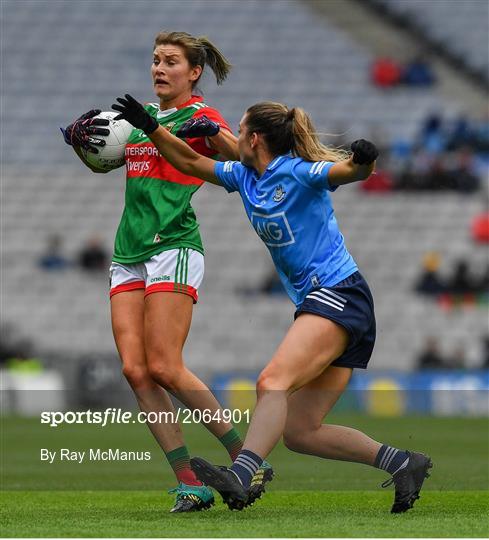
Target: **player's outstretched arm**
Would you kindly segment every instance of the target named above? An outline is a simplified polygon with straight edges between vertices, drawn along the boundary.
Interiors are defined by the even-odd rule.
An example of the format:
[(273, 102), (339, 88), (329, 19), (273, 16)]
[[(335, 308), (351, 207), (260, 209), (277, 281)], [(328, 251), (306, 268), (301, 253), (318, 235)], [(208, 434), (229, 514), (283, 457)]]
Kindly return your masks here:
[(215, 161), (196, 152), (186, 143), (173, 135), (169, 131), (158, 125), (156, 130), (148, 134), (148, 136), (161, 154), (169, 163), (182, 172), (187, 175), (194, 176), (217, 185), (221, 185), (214, 172)]
[(199, 154), (183, 141), (174, 136), (158, 124), (157, 120), (147, 113), (143, 106), (131, 96), (125, 93), (125, 98), (117, 98), (118, 104), (113, 104), (112, 108), (120, 113), (115, 119), (125, 119), (135, 127), (144, 131), (154, 144), (162, 156), (172, 165), (186, 175), (195, 176), (217, 185), (221, 185), (214, 173), (215, 161)]
[(239, 161), (239, 154), (237, 141), (238, 141), (237, 137), (232, 133), (226, 129), (221, 129), (215, 136), (209, 137), (209, 141), (212, 148), (217, 151), (220, 156), (222, 156), (228, 160)]
[(379, 153), (376, 147), (372, 142), (363, 139), (359, 139), (351, 144), (352, 156), (348, 159), (334, 164), (330, 169), (328, 175), (328, 180), (331, 185), (342, 185), (358, 181), (364, 180), (371, 175), (375, 168), (375, 161)]

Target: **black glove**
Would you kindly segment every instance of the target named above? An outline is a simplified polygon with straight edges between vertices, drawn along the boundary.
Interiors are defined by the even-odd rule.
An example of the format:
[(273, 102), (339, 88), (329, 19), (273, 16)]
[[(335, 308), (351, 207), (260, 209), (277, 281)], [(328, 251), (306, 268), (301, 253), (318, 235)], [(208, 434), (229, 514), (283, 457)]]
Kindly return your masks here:
[(118, 104), (113, 104), (111, 108), (121, 113), (113, 119), (115, 120), (124, 119), (134, 126), (135, 128), (140, 129), (148, 135), (157, 129), (159, 125), (156, 119), (151, 116), (138, 101), (128, 94), (125, 94), (125, 98), (117, 98)]
[(353, 153), (353, 163), (364, 165), (370, 164), (378, 158), (379, 153), (375, 145), (371, 142), (364, 139), (360, 139), (355, 141), (351, 144), (351, 149)]
[(107, 142), (103, 139), (93, 137), (93, 135), (99, 135), (106, 136), (110, 134), (109, 129), (103, 128), (97, 126), (109, 126), (109, 119), (93, 118), (102, 112), (99, 108), (88, 112), (79, 117), (76, 121), (71, 124), (64, 129), (60, 128), (63, 134), (64, 139), (67, 144), (73, 146), (80, 147), (89, 152), (98, 153), (98, 150), (91, 145), (104, 146)]
[(176, 133), (176, 137), (184, 138), (203, 137), (216, 135), (220, 129), (220, 125), (210, 119), (204, 115), (202, 117), (196, 118), (192, 118), (183, 123), (182, 125)]

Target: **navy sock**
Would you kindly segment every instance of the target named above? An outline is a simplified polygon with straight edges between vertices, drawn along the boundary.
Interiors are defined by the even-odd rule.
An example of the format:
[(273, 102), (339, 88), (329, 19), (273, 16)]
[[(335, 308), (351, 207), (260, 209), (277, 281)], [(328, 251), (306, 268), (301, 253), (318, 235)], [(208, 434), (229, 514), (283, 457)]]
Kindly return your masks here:
[(407, 466), (409, 459), (409, 455), (408, 453), (386, 445), (382, 445), (376, 457), (374, 466), (387, 472), (392, 475)]
[(249, 450), (242, 450), (231, 467), (231, 469), (237, 476), (245, 489), (249, 488), (252, 479), (257, 470), (261, 465), (263, 461), (261, 457)]

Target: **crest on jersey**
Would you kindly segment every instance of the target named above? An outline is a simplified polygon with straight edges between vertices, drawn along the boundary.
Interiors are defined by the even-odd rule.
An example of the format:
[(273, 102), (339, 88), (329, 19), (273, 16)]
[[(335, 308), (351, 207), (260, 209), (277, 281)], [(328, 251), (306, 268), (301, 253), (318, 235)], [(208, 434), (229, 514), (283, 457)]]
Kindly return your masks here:
[(170, 131), (175, 127), (176, 123), (177, 122), (171, 122), (167, 124), (166, 123), (165, 129), (168, 131)]
[(162, 240), (159, 234), (157, 234), (159, 233), (155, 234), (153, 241), (153, 243), (160, 243)]
[(276, 188), (274, 192), (273, 199), (275, 202), (279, 202), (283, 200), (286, 194), (286, 192), (283, 188), (281, 184), (279, 184)]

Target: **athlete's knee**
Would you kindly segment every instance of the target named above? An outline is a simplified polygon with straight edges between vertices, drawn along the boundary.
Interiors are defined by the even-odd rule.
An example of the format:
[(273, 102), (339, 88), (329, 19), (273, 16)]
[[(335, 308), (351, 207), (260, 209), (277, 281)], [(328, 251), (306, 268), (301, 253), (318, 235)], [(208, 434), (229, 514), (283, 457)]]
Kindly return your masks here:
[(257, 380), (256, 385), (256, 390), (259, 397), (263, 392), (276, 390), (281, 391), (286, 391), (290, 388), (288, 382), (277, 369), (266, 367), (260, 374)]
[(276, 379), (270, 374), (263, 372), (259, 376), (256, 383), (256, 390), (259, 397), (262, 393), (276, 389)]
[(183, 363), (180, 361), (176, 362), (174, 356), (170, 362), (167, 357), (162, 355), (154, 356), (148, 356), (148, 369), (150, 377), (161, 386), (170, 391), (177, 391), (179, 388), (179, 384), (184, 368)]
[(154, 383), (150, 375), (146, 366), (126, 360), (123, 363), (122, 372), (124, 376), (129, 383), (131, 387), (136, 388), (140, 388), (149, 387)]

